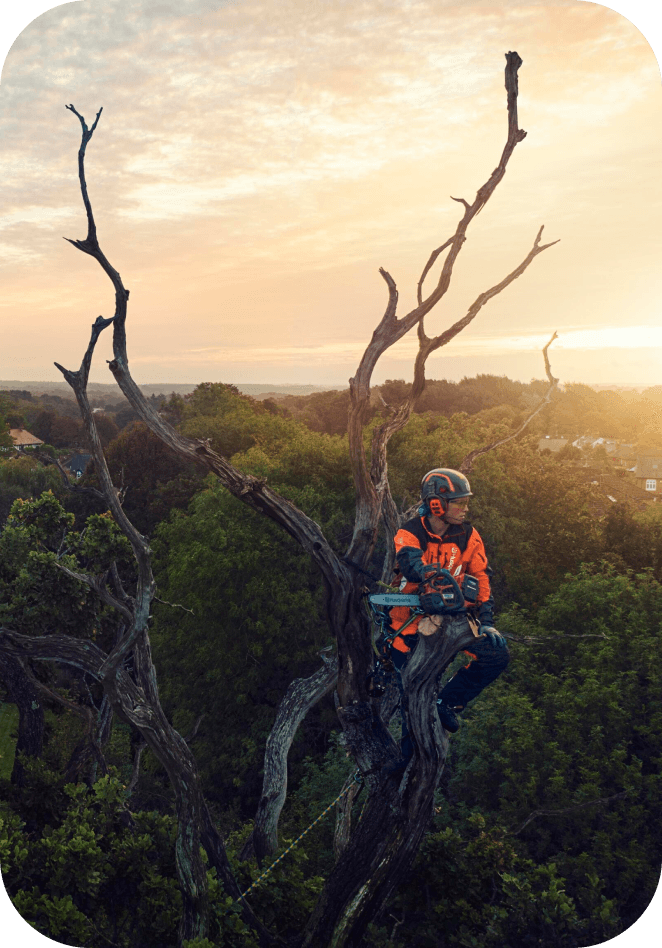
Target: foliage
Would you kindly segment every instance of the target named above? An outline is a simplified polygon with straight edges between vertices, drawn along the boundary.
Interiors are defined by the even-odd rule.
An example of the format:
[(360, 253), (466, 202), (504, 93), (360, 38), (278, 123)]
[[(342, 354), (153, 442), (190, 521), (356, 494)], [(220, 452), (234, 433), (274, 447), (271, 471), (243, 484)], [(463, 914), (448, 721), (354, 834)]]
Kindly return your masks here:
[[(407, 888), (395, 899), (389, 917), (391, 930), (395, 919), (398, 939), (389, 939), (384, 926), (373, 926), (370, 944), (377, 948), (389, 945), (441, 948), (455, 946), (500, 948), (504, 945), (522, 948), (544, 945), (572, 948), (586, 943), (587, 932), (602, 926), (590, 925), (567, 890), (554, 862), (538, 865), (519, 854), (501, 826), (487, 828), (486, 820), (479, 811), (474, 811), (465, 820), (432, 832), (426, 837)], [(603, 913), (607, 932), (613, 919), (610, 903)]]
[[(123, 505), (128, 517), (141, 532), (147, 535), (152, 534), (157, 524), (168, 516), (171, 509), (185, 507), (195, 492), (202, 488), (202, 474), (196, 465), (184, 461), (173, 452), (141, 422), (134, 422), (126, 427), (110, 444), (106, 451), (106, 458), (111, 478), (116, 486), (123, 486), (125, 493)], [(78, 504), (78, 509), (84, 518), (97, 507), (96, 502)], [(81, 486), (98, 486), (97, 474), (90, 474), (81, 479)]]
[(45, 490), (52, 490), (58, 497), (61, 493), (61, 479), (55, 468), (42, 466), (35, 458), (28, 456), (15, 457), (9, 458), (0, 458), (0, 527), (5, 521), (12, 505), (18, 498), (29, 499), (38, 498)]
[(5, 448), (11, 448), (13, 444), (12, 440), (9, 434), (9, 430), (10, 426), (8, 418), (11, 411), (11, 406), (8, 398), (2, 393), (0, 393), (0, 449)]
[(114, 618), (87, 586), (63, 572), (60, 565), (74, 572), (87, 570), (102, 573), (115, 561), (130, 575), (131, 561), (129, 544), (108, 514), (91, 516), (82, 535), (73, 530), (73, 514), (66, 512), (52, 492), (48, 491), (35, 500), (16, 500), (12, 506), (6, 525), (0, 534), (0, 622), (24, 634), (66, 633), (78, 637), (98, 638), (101, 645), (104, 635), (112, 633)]
[[(265, 740), (272, 723), (276, 707), (293, 676), (310, 674), (319, 666), (318, 650), (329, 641), (323, 617), (319, 580), (308, 558), (282, 531), (240, 503), (209, 478), (207, 489), (194, 498), (186, 515), (177, 512), (158, 529), (155, 541), (155, 571), (159, 598), (178, 606), (158, 605), (153, 640), (155, 661), (161, 677), (161, 696), (177, 727), (187, 731), (200, 714), (205, 714), (195, 745), (197, 759), (211, 798), (227, 800), (240, 795), (245, 806), (253, 808), (260, 785), (259, 767)], [(318, 711), (301, 731), (299, 743), (309, 740), (319, 719)]]
[(235, 386), (219, 383), (204, 383), (196, 388), (194, 392), (179, 401), (173, 399), (173, 404), (180, 404), (180, 429), (185, 436), (209, 439), (214, 450), (229, 457), (252, 446), (259, 438), (260, 421), (266, 421), (275, 417), (261, 405), (248, 396), (241, 395)]
[(604, 804), (539, 818), (521, 833), (526, 854), (539, 866), (553, 861), (584, 916), (589, 917), (605, 903), (599, 893), (616, 906), (615, 914), (628, 926), (642, 913), (656, 888), (660, 869), (662, 792), (659, 770), (662, 753), (662, 711), (659, 700), (659, 679), (649, 657), (658, 651), (662, 608), (662, 587), (648, 574), (618, 576), (612, 568), (584, 567), (552, 594), (534, 617), (512, 608), (500, 617), (501, 627), (523, 637), (528, 635), (544, 644), (513, 646), (515, 658), (497, 687), (489, 690), (466, 714), (460, 740), (454, 743), (447, 797), (461, 813), (476, 807), (513, 830), (537, 809), (562, 810), (625, 791), (627, 795)]
[[(453, 739), (433, 825), (411, 874), (371, 930), (366, 946), (561, 946), (600, 943), (632, 924), (648, 904), (658, 880), (660, 860), (662, 718), (655, 666), (662, 616), (662, 514), (653, 508), (640, 515), (616, 505), (602, 523), (588, 514), (591, 489), (575, 477), (572, 457), (539, 457), (536, 432), (476, 461), (470, 517), (487, 543), (499, 606), (498, 626), (520, 639), (511, 643), (512, 662), (505, 674), (464, 712), (462, 729)], [(329, 642), (320, 580), (308, 559), (284, 532), (176, 459), (141, 426), (135, 424), (112, 442), (108, 452), (116, 483), (124, 467), (125, 507), (152, 536), (158, 588), (152, 642), (165, 709), (183, 734), (204, 714), (192, 746), (214, 814), (227, 835), (228, 851), (243, 889), (259, 875), (256, 865), (236, 863), (261, 788), (261, 754), (279, 702), (292, 678), (310, 675), (319, 666), (318, 649)], [(159, 768), (147, 751), (129, 815), (123, 789), (131, 774), (130, 730), (115, 720), (107, 753), (112, 775), (92, 787), (64, 787), (60, 775), (82, 726), (69, 712), (47, 710), (47, 741), (42, 760), (26, 762), (30, 782), (22, 791), (1, 783), (0, 859), (10, 868), (12, 897), (26, 918), (50, 937), (83, 945), (176, 944), (178, 896), (174, 867), (172, 799)], [(83, 586), (63, 574), (56, 562), (101, 575), (115, 560), (130, 590), (132, 571), (129, 548), (108, 515), (81, 504), (76, 522), (60, 500), (54, 471), (25, 459), (0, 463), (0, 481), (21, 492), (0, 535), (0, 619), (28, 635), (58, 630), (98, 639), (114, 634), (115, 617)], [(163, 408), (189, 435), (207, 436), (241, 468), (263, 478), (319, 522), (341, 554), (350, 536), (353, 495), (345, 437), (313, 429), (312, 410), (332, 412), (334, 398), (310, 400), (308, 421), (241, 396), (231, 386), (207, 385)], [(448, 417), (421, 409), (391, 443), (389, 471), (394, 497), (403, 509), (417, 499), (421, 474), (435, 465), (455, 466), (470, 449), (511, 432), (538, 389), (488, 378), (460, 385), (466, 410)], [(335, 718), (330, 698), (308, 714), (290, 756), (290, 793), (282, 819), (281, 852), (335, 799), (352, 767), (334, 730)], [(296, 847), (250, 897), (259, 918), (286, 938), (299, 932), (333, 862), (333, 812)], [(212, 872), (209, 876), (215, 917), (207, 939), (190, 946), (254, 946), (254, 939)], [(618, 421), (614, 398), (572, 386), (545, 411), (541, 425), (569, 425), (578, 412), (608, 407)]]
[[(0, 858), (5, 886), (18, 912), (40, 932), (60, 942), (97, 948), (110, 942), (120, 947), (177, 945), (176, 933), (181, 901), (174, 864), (175, 823), (171, 817), (145, 812), (129, 813), (124, 804), (124, 788), (116, 777), (103, 777), (92, 786), (68, 784), (60, 791), (62, 806), (46, 821), (28, 831), (19, 809), (0, 812)], [(28, 765), (34, 782), (35, 765)]]
[(0, 702), (0, 779), (9, 779), (12, 771), (14, 760), (14, 751), (16, 740), (16, 734), (18, 726), (18, 712), (15, 705)]
[(650, 569), (657, 580), (662, 582), (662, 511), (654, 506), (642, 514), (635, 514), (627, 508), (619, 505), (609, 511), (604, 523), (604, 556), (620, 571), (628, 568), (638, 571)]
[(280, 398), (278, 402), (267, 400), (262, 401), (263, 406), (275, 413), (282, 413), (306, 425), (310, 430), (331, 435), (345, 435), (347, 431), (347, 426), (349, 402), (349, 389), (339, 391), (317, 392), (304, 396), (287, 396)]
[(55, 413), (57, 412), (44, 410), (36, 418), (33, 426), (33, 433), (42, 440), (51, 444), (57, 448), (80, 448), (86, 443), (85, 433), (81, 422), (77, 419)]

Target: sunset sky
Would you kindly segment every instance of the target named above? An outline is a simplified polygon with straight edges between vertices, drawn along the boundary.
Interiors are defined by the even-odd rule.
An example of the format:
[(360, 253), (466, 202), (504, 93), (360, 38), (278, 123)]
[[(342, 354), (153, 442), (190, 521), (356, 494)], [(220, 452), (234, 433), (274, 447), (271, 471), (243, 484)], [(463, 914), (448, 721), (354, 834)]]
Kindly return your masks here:
[[(400, 289), (400, 316), (414, 305), (416, 283), (430, 252), (451, 236), (462, 209), (449, 195), (472, 200), (497, 163), (506, 138), (504, 52), (515, 49), (521, 54), (519, 124), (529, 135), (516, 149), (503, 183), (470, 228), (450, 293), (425, 324), (434, 335), (463, 315), (477, 295), (502, 279), (527, 254), (542, 223), (545, 239), (561, 241), (536, 259), (520, 279), (487, 305), (467, 331), (429, 360), (427, 377), (455, 379), (485, 371), (527, 381), (543, 374), (540, 349), (556, 329), (552, 369), (565, 382), (662, 385), (662, 87), (659, 65), (646, 39), (627, 19), (606, 7), (577, 0), (461, 0), (231, 0), (83, 0), (46, 11), (21, 32), (5, 61), (0, 88), (0, 161), (4, 188), (0, 221), (0, 380), (59, 380), (53, 361), (77, 368), (95, 316), (113, 314), (113, 288), (96, 263), (61, 239), (86, 236), (76, 169), (80, 124), (63, 106), (72, 102), (91, 124), (100, 105), (104, 112), (88, 150), (87, 175), (102, 247), (131, 290), (128, 330), (131, 366), (137, 382), (247, 382), (346, 384), (387, 303), (379, 266), (389, 271)], [(381, 360), (374, 379), (411, 378), (414, 333)], [(110, 331), (98, 347), (91, 379), (109, 383)]]

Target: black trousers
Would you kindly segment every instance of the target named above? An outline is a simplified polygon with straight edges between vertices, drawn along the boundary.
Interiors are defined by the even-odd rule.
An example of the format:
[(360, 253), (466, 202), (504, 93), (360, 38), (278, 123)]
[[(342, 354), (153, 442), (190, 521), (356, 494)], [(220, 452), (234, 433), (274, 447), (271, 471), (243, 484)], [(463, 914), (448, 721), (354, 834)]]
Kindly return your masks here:
[(507, 645), (501, 646), (492, 644), (488, 637), (476, 639), (468, 653), (476, 658), (467, 666), (461, 668), (447, 683), (442, 690), (439, 696), (444, 703), (452, 707), (466, 707), (467, 703), (477, 697), (483, 689), (497, 678), (506, 668), (510, 659)]

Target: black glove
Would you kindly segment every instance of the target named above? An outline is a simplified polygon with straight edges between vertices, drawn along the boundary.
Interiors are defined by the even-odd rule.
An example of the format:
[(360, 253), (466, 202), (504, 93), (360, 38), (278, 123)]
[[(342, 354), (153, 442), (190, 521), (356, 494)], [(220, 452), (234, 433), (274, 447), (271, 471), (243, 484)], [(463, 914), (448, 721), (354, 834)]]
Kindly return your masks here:
[(446, 606), (443, 597), (439, 592), (420, 595), (420, 605), (424, 612), (429, 615), (443, 615), (446, 611)]
[(493, 626), (489, 625), (481, 624), (479, 628), (479, 634), (487, 637), (493, 646), (506, 647), (506, 640)]

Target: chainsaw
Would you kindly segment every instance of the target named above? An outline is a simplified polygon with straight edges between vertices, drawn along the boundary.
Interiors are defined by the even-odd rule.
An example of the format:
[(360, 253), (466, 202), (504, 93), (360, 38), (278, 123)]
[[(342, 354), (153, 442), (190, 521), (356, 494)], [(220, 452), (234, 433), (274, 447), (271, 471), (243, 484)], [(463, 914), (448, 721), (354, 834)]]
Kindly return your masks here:
[[(436, 574), (431, 578), (426, 578), (426, 582), (432, 591), (440, 594), (444, 604), (444, 614), (454, 614), (465, 610), (465, 602), (475, 601), (478, 590), (478, 584), (474, 577), (465, 576), (462, 589), (455, 578), (447, 569), (437, 567)], [(419, 614), (424, 614), (421, 604), (421, 596), (417, 594), (393, 593), (379, 593), (368, 596), (371, 604), (388, 608), (396, 606), (404, 606)]]
[[(399, 634), (418, 616), (426, 614), (421, 605), (421, 595), (390, 592), (372, 594), (367, 596), (378, 623), (381, 627), (381, 634), (378, 640), (380, 647), (373, 643), (376, 654), (375, 667), (369, 675), (369, 690), (374, 697), (379, 697), (385, 693), (387, 680), (394, 671), (394, 667), (388, 653), (388, 648), (395, 636)], [(444, 614), (457, 614), (466, 612), (466, 605), (475, 603), (478, 595), (478, 581), (472, 576), (465, 575), (461, 587), (455, 577), (446, 569), (436, 566), (432, 576), (426, 576), (425, 582), (419, 585), (425, 590), (430, 590), (440, 594), (444, 603)], [(397, 631), (390, 628), (389, 609), (396, 606), (405, 606), (411, 609), (411, 617)]]

